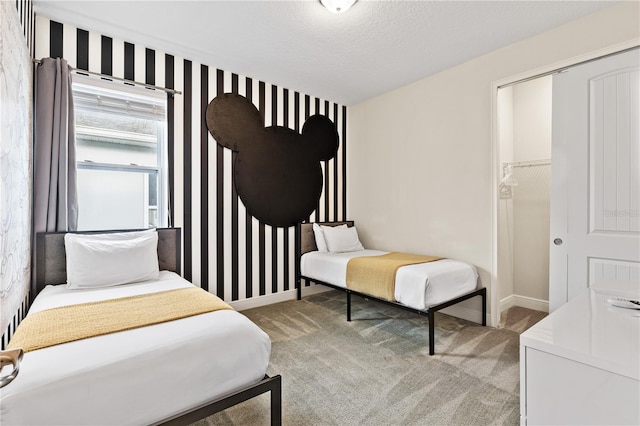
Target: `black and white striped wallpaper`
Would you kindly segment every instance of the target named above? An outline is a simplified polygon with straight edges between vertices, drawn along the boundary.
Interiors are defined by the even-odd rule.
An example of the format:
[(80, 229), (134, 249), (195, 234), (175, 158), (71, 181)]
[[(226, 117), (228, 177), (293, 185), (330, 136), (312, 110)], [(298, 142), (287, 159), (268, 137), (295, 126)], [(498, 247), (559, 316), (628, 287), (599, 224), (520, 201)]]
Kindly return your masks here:
[(29, 294), (20, 305), (14, 315), (10, 324), (6, 328), (1, 337), (0, 344), (0, 350), (4, 350), (9, 343), (11, 338), (17, 329), (18, 325), (19, 325), (26, 315), (29, 307)]
[(32, 56), (34, 52), (35, 22), (35, 15), (32, 0), (16, 0), (15, 3), (16, 9), (18, 13), (28, 49)]
[(217, 144), (207, 130), (204, 117), (207, 104), (217, 95), (226, 92), (238, 93), (253, 101), (263, 117), (266, 126), (281, 125), (300, 131), (306, 118), (315, 113), (326, 115), (336, 124), (340, 137), (339, 151), (335, 158), (322, 164), (325, 182), (320, 202), (309, 220), (344, 220), (346, 216), (346, 107), (332, 102), (178, 57), (170, 54), (37, 16), (35, 57), (63, 57), (75, 68), (178, 90), (183, 93), (169, 98), (169, 175), (171, 191), (170, 208), (173, 225), (183, 227), (183, 276), (227, 301), (239, 301), (291, 291), (295, 288), (294, 275), (295, 228), (273, 228), (249, 216), (235, 191), (232, 179), (233, 152)]

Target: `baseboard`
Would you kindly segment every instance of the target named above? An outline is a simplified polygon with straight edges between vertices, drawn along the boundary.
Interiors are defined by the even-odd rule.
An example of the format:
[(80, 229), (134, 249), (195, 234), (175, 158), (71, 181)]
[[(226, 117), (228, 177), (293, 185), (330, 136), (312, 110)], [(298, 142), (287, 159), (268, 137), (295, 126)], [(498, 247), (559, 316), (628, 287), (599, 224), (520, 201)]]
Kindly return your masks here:
[[(237, 311), (241, 311), (290, 300), (296, 299), (297, 295), (297, 291), (296, 288), (278, 293), (260, 296), (238, 301), (226, 302)], [(312, 285), (308, 287), (303, 287), (302, 292), (303, 297), (332, 290), (331, 288), (320, 285)]]
[(539, 311), (545, 312), (549, 312), (549, 302), (544, 300), (514, 294), (506, 297), (500, 300), (499, 305), (499, 312), (502, 312), (510, 307), (517, 306)]

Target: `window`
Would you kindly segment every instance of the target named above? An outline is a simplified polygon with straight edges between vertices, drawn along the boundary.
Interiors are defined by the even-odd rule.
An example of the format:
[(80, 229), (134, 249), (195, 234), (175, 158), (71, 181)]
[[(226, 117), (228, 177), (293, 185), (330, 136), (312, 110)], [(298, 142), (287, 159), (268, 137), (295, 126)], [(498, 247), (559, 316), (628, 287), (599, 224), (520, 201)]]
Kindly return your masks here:
[(166, 142), (166, 95), (146, 89), (118, 85), (76, 75), (73, 83), (75, 122), (78, 202), (78, 230), (84, 230), (149, 228), (167, 225), (165, 172)]

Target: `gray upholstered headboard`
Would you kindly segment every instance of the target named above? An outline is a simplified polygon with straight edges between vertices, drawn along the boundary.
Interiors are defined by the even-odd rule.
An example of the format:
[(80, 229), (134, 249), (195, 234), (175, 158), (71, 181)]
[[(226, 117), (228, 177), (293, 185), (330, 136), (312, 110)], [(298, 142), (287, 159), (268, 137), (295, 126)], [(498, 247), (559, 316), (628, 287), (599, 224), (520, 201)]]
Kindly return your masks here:
[[(317, 250), (317, 248), (313, 231), (313, 223), (302, 223), (300, 231), (300, 256), (308, 252)], [(354, 226), (354, 221), (342, 221), (340, 222), (316, 222), (317, 224), (325, 226), (337, 226), (345, 224), (349, 227)]]
[[(65, 232), (45, 232), (36, 234), (36, 273), (34, 298), (46, 285), (66, 283), (67, 279), (66, 272), (66, 257), (64, 241)], [(168, 270), (180, 274), (181, 228), (158, 228), (158, 257), (160, 270)], [(76, 232), (87, 234), (118, 232), (127, 232), (125, 231), (91, 231), (87, 232)]]

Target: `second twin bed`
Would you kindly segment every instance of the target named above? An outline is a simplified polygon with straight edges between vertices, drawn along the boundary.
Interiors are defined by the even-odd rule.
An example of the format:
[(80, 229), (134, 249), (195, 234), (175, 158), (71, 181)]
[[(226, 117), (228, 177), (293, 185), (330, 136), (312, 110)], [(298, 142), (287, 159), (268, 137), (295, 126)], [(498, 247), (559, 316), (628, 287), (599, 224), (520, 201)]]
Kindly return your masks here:
[[(313, 223), (302, 223), (299, 231), (300, 239), (297, 244), (299, 268), (296, 272), (296, 282), (298, 293), (298, 299), (301, 299), (302, 280), (310, 281), (344, 291), (347, 295), (347, 320), (351, 322), (351, 298), (353, 294), (388, 304), (429, 317), (429, 351), (432, 356), (435, 352), (435, 312), (479, 295), (482, 299), (482, 326), (486, 325), (486, 288), (478, 288), (478, 275), (474, 266), (458, 260), (425, 257), (424, 262), (417, 260), (397, 268), (394, 272), (394, 284), (388, 298), (370, 290), (370, 287), (354, 286), (353, 272), (348, 269), (349, 262), (356, 259), (392, 256), (397, 254), (384, 251), (364, 249), (359, 241), (352, 221), (315, 223), (315, 229)], [(324, 236), (329, 238), (327, 246), (321, 237), (324, 232), (329, 232)], [(377, 271), (370, 273), (370, 278), (376, 279)], [(343, 228), (338, 232), (337, 227)]]

